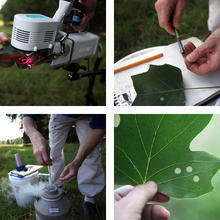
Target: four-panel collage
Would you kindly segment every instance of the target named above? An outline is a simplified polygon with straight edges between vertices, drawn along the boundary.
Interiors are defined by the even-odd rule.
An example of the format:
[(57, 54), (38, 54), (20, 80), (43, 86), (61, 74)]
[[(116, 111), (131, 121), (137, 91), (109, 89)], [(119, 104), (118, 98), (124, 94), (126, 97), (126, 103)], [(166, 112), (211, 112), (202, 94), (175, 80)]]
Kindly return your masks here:
[(118, 1), (94, 0), (0, 0), (0, 107), (0, 185), (0, 214), (2, 220), (153, 220), (220, 220), (220, 212), (218, 205), (220, 201), (220, 142), (219, 138), (220, 118), (220, 0), (157, 0), (153, 1), (143, 0)]

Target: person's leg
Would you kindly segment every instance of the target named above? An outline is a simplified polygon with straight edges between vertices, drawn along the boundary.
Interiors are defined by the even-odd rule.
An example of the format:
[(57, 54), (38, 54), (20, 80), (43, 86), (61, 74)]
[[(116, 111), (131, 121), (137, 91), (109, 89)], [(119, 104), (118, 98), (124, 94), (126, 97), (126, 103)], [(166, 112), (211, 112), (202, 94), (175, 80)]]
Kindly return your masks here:
[(218, 28), (220, 28), (220, 1), (218, 0), (209, 0), (209, 13), (208, 26), (210, 31), (212, 32), (216, 30)]
[[(103, 190), (105, 183), (105, 177), (104, 172), (102, 167), (100, 151), (100, 142), (96, 147), (86, 158), (82, 164), (79, 169), (77, 178), (78, 180), (78, 186), (80, 191), (86, 198), (87, 199), (92, 198), (96, 195)], [(80, 143), (84, 139), (86, 135), (90, 127), (89, 124), (91, 120), (91, 117), (89, 117), (83, 116), (78, 119), (75, 124), (76, 126), (76, 130)], [(92, 201), (91, 199), (90, 202)]]
[(69, 131), (72, 125), (74, 119), (70, 117), (67, 117), (63, 115), (51, 115), (50, 121), (49, 124), (49, 132), (50, 152), (50, 156), (52, 160), (52, 165), (50, 169), (52, 183), (56, 184), (58, 186), (62, 186), (62, 182), (60, 180), (59, 182), (59, 177), (63, 170), (64, 166), (64, 159), (63, 148)]

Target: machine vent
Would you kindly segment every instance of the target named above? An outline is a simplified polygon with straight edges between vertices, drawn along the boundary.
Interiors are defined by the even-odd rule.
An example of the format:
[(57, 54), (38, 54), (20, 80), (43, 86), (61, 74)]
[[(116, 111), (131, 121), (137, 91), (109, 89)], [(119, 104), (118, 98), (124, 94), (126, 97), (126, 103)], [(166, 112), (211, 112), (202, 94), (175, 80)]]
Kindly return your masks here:
[(30, 36), (30, 32), (19, 29), (15, 27), (14, 33), (14, 37), (13, 35), (14, 39), (15, 39), (20, 42), (24, 43), (28, 43), (29, 41)]
[(35, 44), (41, 43), (42, 41), (42, 34), (44, 33), (40, 32), (39, 33), (37, 32), (31, 32), (30, 39), (30, 43)]
[(45, 33), (44, 42), (51, 42), (53, 39), (54, 31), (46, 31)]

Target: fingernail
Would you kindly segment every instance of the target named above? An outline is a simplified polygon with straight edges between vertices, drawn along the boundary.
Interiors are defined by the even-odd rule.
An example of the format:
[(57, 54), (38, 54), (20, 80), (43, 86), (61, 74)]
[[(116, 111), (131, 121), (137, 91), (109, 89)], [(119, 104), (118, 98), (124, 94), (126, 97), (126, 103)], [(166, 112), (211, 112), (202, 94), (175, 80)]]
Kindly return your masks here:
[(170, 212), (166, 209), (167, 208), (161, 207), (161, 210), (164, 214), (164, 216), (165, 214), (168, 219), (170, 216)]
[(151, 181), (150, 181), (146, 183), (148, 184), (147, 185), (151, 188), (157, 188), (157, 186), (155, 182)]
[(186, 56), (186, 60), (190, 62), (191, 62), (193, 58), (192, 54), (190, 54)]

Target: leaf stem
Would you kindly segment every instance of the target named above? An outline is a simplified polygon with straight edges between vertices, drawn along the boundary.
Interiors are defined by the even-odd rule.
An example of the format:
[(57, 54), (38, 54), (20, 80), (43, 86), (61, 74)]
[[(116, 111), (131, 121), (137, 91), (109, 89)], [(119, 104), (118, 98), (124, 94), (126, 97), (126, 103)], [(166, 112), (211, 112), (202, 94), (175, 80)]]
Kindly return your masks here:
[[(220, 86), (214, 86), (212, 87), (204, 87), (190, 88), (184, 88), (174, 89), (162, 91), (157, 92), (153, 93), (150, 94), (154, 94), (157, 93), (160, 94), (166, 93), (177, 92), (187, 90), (192, 90), (207, 89), (215, 89), (219, 88), (220, 90)], [(150, 95), (149, 93), (148, 95)]]
[(158, 133), (158, 131), (165, 116), (166, 115), (162, 115), (162, 116), (159, 122), (158, 126), (155, 131), (154, 134), (154, 135), (151, 145), (148, 159), (147, 164), (146, 170), (144, 178), (144, 182), (142, 183), (146, 183), (148, 178), (148, 172), (151, 160), (152, 155), (152, 151), (155, 143), (156, 137)]

